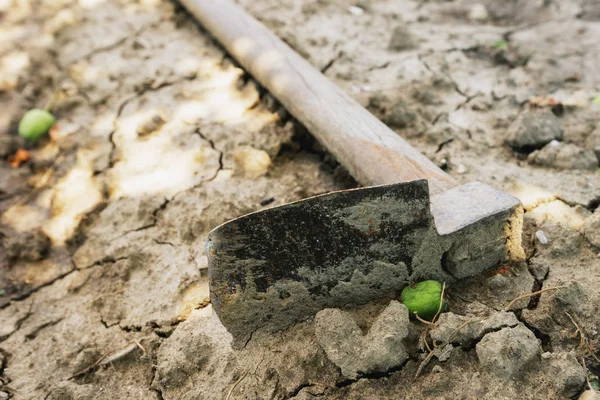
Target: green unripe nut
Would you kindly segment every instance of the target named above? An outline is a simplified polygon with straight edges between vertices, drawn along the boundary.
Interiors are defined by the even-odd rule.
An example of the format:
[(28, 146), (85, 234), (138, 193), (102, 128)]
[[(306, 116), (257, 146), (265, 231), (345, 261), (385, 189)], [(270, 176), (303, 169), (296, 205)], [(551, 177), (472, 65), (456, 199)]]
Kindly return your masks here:
[(48, 132), (55, 122), (54, 116), (48, 111), (40, 109), (31, 109), (22, 118), (19, 124), (18, 129), (19, 135), (31, 141), (37, 141)]
[[(427, 280), (414, 284), (403, 289), (402, 294), (402, 302), (408, 309), (410, 315), (414, 316), (415, 311), (420, 318), (431, 321), (440, 308), (440, 302), (442, 294), (442, 285), (440, 282), (433, 280)], [(442, 311), (446, 306), (445, 300), (442, 306)]]

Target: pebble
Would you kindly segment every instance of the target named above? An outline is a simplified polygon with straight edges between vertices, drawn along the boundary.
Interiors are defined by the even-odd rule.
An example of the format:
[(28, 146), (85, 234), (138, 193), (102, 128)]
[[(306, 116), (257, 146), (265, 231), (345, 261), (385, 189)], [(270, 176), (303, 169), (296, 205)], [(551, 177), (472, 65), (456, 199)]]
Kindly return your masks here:
[(356, 16), (360, 16), (364, 14), (364, 10), (360, 7), (355, 6), (352, 6), (348, 7), (348, 11), (353, 15)]
[(559, 120), (550, 110), (544, 109), (539, 110), (528, 110), (520, 114), (510, 126), (505, 143), (518, 150), (525, 151), (529, 151), (535, 149), (539, 149), (553, 140), (562, 140), (563, 136), (563, 129)]
[(544, 245), (548, 244), (548, 239), (544, 233), (543, 231), (539, 230), (535, 232), (535, 236), (538, 241), (542, 244)]
[(241, 146), (241, 147), (232, 152), (234, 167), (234, 173), (240, 175), (252, 178), (257, 178), (266, 174), (272, 165), (270, 157), (265, 151), (248, 146)]

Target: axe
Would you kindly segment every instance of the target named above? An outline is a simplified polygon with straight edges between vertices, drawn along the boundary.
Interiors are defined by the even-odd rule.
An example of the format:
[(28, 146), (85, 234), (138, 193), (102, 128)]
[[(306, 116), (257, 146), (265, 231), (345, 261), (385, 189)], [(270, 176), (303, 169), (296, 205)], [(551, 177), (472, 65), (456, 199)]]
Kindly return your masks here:
[(220, 225), (209, 233), (207, 249), (211, 303), (236, 344), (245, 343), (257, 329), (277, 331), (309, 318), (326, 307), (351, 308), (381, 299), (394, 298), (410, 283), (425, 279), (435, 279), (449, 282), (475, 275), (498, 266), (508, 259), (522, 259), (521, 234), (523, 209), (518, 199), (478, 181), (460, 185), (345, 93), (276, 36), (231, 0), (179, 0), (222, 46), (302, 124), (365, 187), (325, 194), (243, 216)]

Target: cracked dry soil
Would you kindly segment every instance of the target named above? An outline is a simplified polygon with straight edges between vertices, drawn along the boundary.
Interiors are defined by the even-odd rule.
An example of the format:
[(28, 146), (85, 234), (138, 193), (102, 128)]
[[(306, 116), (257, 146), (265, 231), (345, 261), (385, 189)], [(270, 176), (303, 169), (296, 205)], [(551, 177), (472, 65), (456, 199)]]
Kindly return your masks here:
[[(0, 239), (0, 398), (33, 399), (273, 399), (522, 398), (577, 398), (600, 375), (599, 338), (600, 238), (600, 175), (593, 157), (587, 164), (575, 161), (600, 152), (600, 108), (586, 101), (599, 92), (600, 4), (592, 0), (422, 1), (363, 0), (357, 1), (243, 0), (239, 3), (370, 110), (462, 183), (479, 180), (520, 197), (526, 209), (523, 238), (528, 260), (448, 287), (449, 314), (442, 318), (433, 336), (446, 343), (414, 379), (427, 352), (418, 341), (426, 327), (411, 321), (407, 338), (408, 360), (397, 367), (347, 380), (318, 343), (312, 318), (276, 335), (258, 331), (243, 349), (236, 349), (209, 305), (204, 244), (209, 229), (244, 213), (333, 190), (357, 186), (280, 106), (248, 77), (176, 3), (151, 0), (20, 1), (0, 2)], [(492, 347), (482, 347), (513, 328), (538, 345), (527, 368), (508, 378), (494, 370), (494, 362), (479, 360)], [(57, 88), (61, 89), (55, 109), (59, 125), (52, 138), (32, 147), (16, 137), (18, 120), (27, 109), (43, 106)], [(362, 332), (366, 332), (387, 304), (372, 304), (351, 312)], [(15, 169), (6, 161), (17, 147), (28, 147), (32, 160)], [(553, 97), (564, 105), (543, 109), (529, 103), (532, 96)], [(519, 294), (566, 285), (517, 302), (497, 321), (502, 310)]]

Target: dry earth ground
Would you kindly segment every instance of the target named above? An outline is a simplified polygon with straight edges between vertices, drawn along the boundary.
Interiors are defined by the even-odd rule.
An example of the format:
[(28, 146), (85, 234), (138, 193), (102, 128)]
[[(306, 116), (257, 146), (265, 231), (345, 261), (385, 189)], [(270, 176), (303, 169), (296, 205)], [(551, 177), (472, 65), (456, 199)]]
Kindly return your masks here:
[[(347, 380), (317, 342), (313, 319), (273, 336), (258, 331), (244, 349), (231, 349), (231, 339), (212, 311), (208, 298), (204, 244), (209, 229), (241, 214), (316, 194), (356, 185), (289, 115), (240, 70), (176, 3), (154, 0), (128, 1), (96, 0), (56, 1), (0, 0), (0, 241), (0, 399), (150, 399), (275, 398), (279, 399), (486, 398), (575, 398), (600, 375), (599, 347), (600, 227), (599, 203), (600, 107), (589, 100), (600, 92), (600, 3), (592, 0), (319, 1), (289, 0), (239, 1), (242, 5), (345, 90), (461, 182), (479, 180), (516, 195), (526, 205), (524, 243), (528, 261), (448, 287), (450, 311), (437, 329), (442, 342), (444, 329), (462, 332), (463, 323), (489, 321), (517, 295), (541, 289), (564, 286), (518, 302), (501, 322), (451, 340), (445, 356), (437, 353), (416, 380), (415, 376), (427, 352), (416, 345), (424, 326), (411, 322), (409, 361), (388, 371)], [(477, 349), (505, 329), (525, 329), (539, 346), (526, 369), (506, 379)], [(36, 145), (25, 144), (16, 137), (17, 122), (27, 109), (43, 106), (58, 87), (60, 94), (55, 109), (59, 126), (52, 139)], [(373, 304), (353, 313), (365, 332), (385, 304)], [(19, 147), (28, 147), (32, 159), (18, 168), (9, 167), (8, 158)], [(551, 97), (557, 105), (542, 104)]]

